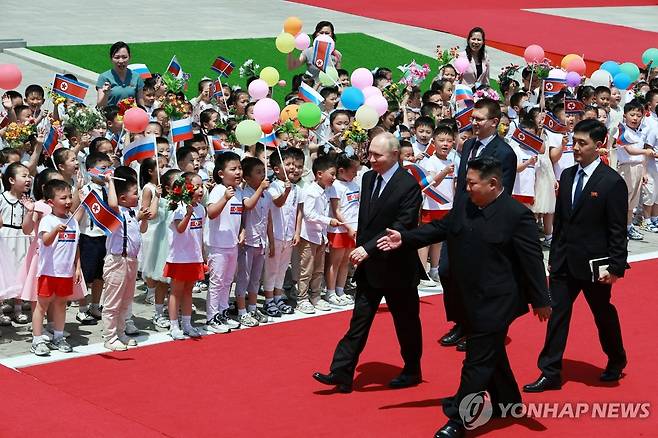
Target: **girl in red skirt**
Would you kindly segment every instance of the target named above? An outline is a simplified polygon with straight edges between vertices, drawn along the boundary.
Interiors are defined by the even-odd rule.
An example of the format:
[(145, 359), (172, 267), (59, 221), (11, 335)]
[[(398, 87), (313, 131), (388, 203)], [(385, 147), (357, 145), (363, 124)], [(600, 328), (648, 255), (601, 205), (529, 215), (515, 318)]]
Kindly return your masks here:
[[(203, 185), (201, 177), (193, 172), (186, 172), (181, 177), (185, 181), (182, 186), (175, 183), (172, 190), (175, 195), (178, 187), (191, 193), (191, 204), (178, 203), (173, 215), (173, 219), (168, 231), (169, 254), (164, 270), (164, 276), (171, 278), (171, 293), (169, 299), (170, 334), (175, 341), (185, 339), (185, 335), (195, 338), (200, 336), (199, 332), (191, 325), (192, 301), (192, 289), (196, 282), (204, 279), (203, 258), (202, 250), (203, 244), (203, 230), (206, 214), (205, 208), (200, 203), (203, 196)], [(182, 330), (179, 324), (178, 317), (179, 306), (182, 314)]]

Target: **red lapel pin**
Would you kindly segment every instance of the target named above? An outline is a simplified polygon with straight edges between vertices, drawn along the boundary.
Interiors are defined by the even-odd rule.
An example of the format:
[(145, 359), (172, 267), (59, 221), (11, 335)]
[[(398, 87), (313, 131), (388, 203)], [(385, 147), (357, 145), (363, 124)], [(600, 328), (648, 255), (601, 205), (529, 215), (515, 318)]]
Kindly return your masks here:
[(596, 192), (592, 191), (590, 195), (592, 196), (590, 197), (598, 197), (598, 192)]

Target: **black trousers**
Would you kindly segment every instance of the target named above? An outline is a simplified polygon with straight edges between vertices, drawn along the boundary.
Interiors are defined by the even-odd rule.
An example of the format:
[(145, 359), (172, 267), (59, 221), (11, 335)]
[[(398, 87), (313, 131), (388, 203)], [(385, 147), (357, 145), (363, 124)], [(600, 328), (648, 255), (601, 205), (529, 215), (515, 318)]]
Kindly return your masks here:
[(447, 320), (457, 323), (456, 313), (453, 309), (457, 305), (453, 302), (456, 298), (455, 293), (450, 286), (451, 282), (451, 275), (448, 251), (448, 242), (443, 242), (440, 253), (438, 272), (443, 292), (443, 298), (445, 311)]
[(566, 268), (550, 276), (550, 289), (553, 307), (552, 314), (548, 323), (546, 339), (538, 360), (538, 366), (544, 375), (550, 378), (560, 378), (564, 351), (566, 346), (573, 306), (573, 302), (582, 291), (593, 315), (602, 349), (608, 357), (607, 369), (620, 370), (626, 366), (626, 355), (623, 345), (619, 318), (615, 307), (611, 303), (611, 285), (575, 279)]
[(476, 394), (482, 391), (488, 391), (494, 408), (494, 413), (497, 412), (498, 403), (517, 403), (521, 402), (521, 396), (507, 356), (505, 344), (508, 328), (500, 331), (491, 333), (467, 333), (467, 349), (461, 372), (460, 384), (455, 396), (446, 400), (443, 406), (444, 412), (449, 419), (461, 424), (461, 417), (459, 411), (459, 406), (462, 400), (471, 394)]
[(358, 359), (366, 344), (370, 329), (378, 308), (383, 297), (385, 298), (393, 320), (404, 363), (403, 373), (414, 374), (420, 373), (420, 361), (422, 353), (422, 332), (419, 314), (419, 300), (417, 288), (399, 289), (388, 289), (372, 288), (359, 282), (355, 298), (355, 304), (348, 331), (337, 345), (330, 368), (331, 372), (346, 379), (353, 378)]

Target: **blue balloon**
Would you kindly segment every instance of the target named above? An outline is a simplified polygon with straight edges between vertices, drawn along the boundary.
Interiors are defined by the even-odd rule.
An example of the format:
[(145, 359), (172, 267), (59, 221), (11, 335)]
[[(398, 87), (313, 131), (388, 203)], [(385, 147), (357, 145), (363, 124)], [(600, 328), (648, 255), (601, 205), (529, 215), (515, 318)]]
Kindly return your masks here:
[(614, 86), (620, 89), (620, 90), (624, 90), (628, 89), (628, 88), (632, 82), (631, 78), (625, 73), (621, 72), (614, 76), (613, 81)]
[(348, 87), (343, 90), (340, 98), (341, 102), (345, 108), (352, 111), (356, 111), (360, 106), (364, 104), (365, 98), (363, 92), (359, 89), (355, 87)]
[(607, 61), (602, 64), (601, 63), (600, 69), (604, 70), (609, 72), (613, 78), (619, 73), (621, 72), (621, 70), (619, 64), (613, 61)]

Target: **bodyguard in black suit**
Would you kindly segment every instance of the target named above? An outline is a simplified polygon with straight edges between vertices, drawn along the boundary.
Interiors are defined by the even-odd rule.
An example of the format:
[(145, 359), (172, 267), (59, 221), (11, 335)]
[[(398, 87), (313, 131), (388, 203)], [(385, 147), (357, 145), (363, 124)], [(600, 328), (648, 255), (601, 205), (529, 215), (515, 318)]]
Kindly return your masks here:
[(468, 197), (463, 196), (456, 201), (450, 214), (444, 220), (434, 221), (415, 230), (402, 232), (391, 230), (377, 243), (382, 250), (402, 248), (418, 248), (444, 240), (448, 242), (449, 255), (452, 262), (451, 289), (455, 295), (455, 320), (464, 327), (468, 342), (459, 388), (455, 396), (444, 403), (444, 411), (450, 420), (435, 436), (440, 437), (461, 436), (465, 430), (459, 410), (460, 402), (471, 394), (487, 390), (495, 407), (499, 403), (519, 403), (521, 396), (509, 363), (505, 348), (505, 341), (510, 323), (519, 316), (528, 312), (528, 302), (532, 305), (540, 320), (546, 320), (550, 314), (550, 302), (538, 232), (532, 212), (512, 198), (501, 186), (502, 170), (499, 162), (491, 157), (482, 157), (468, 162), (467, 185)]
[[(457, 175), (455, 198), (466, 195), (466, 177), (467, 163), (469, 159), (486, 156), (496, 158), (502, 165), (502, 185), (508, 194), (512, 193), (517, 173), (517, 158), (513, 150), (502, 138), (497, 135), (497, 127), (501, 117), (501, 110), (498, 102), (488, 98), (484, 98), (475, 103), (471, 119), (474, 133), (474, 137), (465, 142), (462, 148), (461, 159)], [(444, 291), (443, 297), (447, 320), (455, 322), (453, 294), (449, 287), (451, 282), (449, 260), (447, 246), (443, 245), (440, 258), (439, 275)], [(451, 330), (441, 338), (440, 343), (444, 346), (456, 345), (463, 336), (463, 328), (456, 324)]]
[(370, 144), (369, 157), (372, 169), (363, 176), (358, 224), (357, 247), (350, 255), (350, 259), (357, 267), (354, 277), (357, 284), (354, 308), (348, 331), (336, 347), (329, 374), (316, 373), (312, 376), (323, 384), (337, 385), (341, 392), (351, 392), (353, 377), (359, 356), (365, 346), (371, 325), (381, 301), (384, 296), (393, 319), (404, 362), (403, 372), (389, 383), (391, 387), (398, 388), (418, 384), (421, 380), (422, 337), (419, 310), (418, 286), (422, 270), (422, 266), (416, 252), (412, 248), (393, 253), (383, 252), (377, 248), (377, 240), (385, 234), (387, 227), (402, 231), (417, 228), (422, 198), (420, 188), (416, 180), (398, 164), (399, 156), (399, 143), (393, 134), (385, 133), (374, 138)]
[[(549, 256), (550, 276), (550, 287), (553, 304), (553, 313), (549, 321), (544, 347), (539, 357), (538, 365), (542, 373), (538, 380), (523, 387), (526, 392), (539, 392), (549, 389), (560, 389), (561, 383), (562, 359), (567, 340), (573, 304), (581, 289), (593, 314), (601, 345), (608, 358), (606, 369), (600, 378), (604, 381), (619, 380), (626, 363), (626, 354), (623, 347), (620, 324), (616, 309), (610, 302), (612, 285), (618, 278), (623, 277), (627, 264), (626, 214), (627, 210), (627, 187), (620, 175), (599, 160), (597, 148), (605, 144), (607, 131), (604, 125), (595, 120), (583, 120), (574, 127), (574, 159), (578, 164), (562, 172), (556, 206), (553, 239)], [(594, 282), (588, 260), (610, 257), (609, 268)]]

